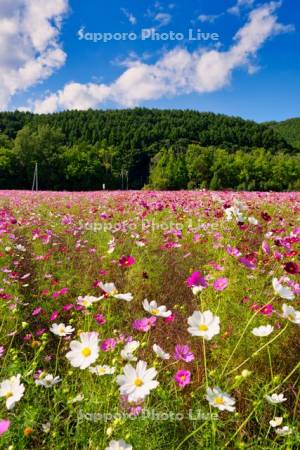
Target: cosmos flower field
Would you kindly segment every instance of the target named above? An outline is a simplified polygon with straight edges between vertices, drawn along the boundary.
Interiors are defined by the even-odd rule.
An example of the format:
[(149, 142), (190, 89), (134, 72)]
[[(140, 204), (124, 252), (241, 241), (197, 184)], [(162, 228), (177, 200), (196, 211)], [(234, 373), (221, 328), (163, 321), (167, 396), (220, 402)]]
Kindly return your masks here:
[(91, 192), (87, 193), (0, 191), (0, 304), (1, 312), (0, 355), (0, 449), (99, 449), (172, 450), (179, 449), (294, 449), (300, 446), (299, 416), (300, 342), (300, 193), (244, 193), (199, 191), (179, 192)]

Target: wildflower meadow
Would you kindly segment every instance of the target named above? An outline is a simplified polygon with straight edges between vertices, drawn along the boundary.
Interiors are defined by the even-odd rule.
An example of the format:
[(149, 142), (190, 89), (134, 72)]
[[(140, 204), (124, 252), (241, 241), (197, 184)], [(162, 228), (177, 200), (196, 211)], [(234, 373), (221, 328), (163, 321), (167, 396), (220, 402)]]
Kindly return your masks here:
[(0, 349), (0, 448), (13, 450), (34, 449), (150, 450), (209, 449), (296, 449), (300, 447), (300, 386), (299, 340), (300, 322), (300, 193), (281, 193), (192, 191), (164, 192), (146, 191), (60, 192), (0, 191), (0, 298), (1, 318)]

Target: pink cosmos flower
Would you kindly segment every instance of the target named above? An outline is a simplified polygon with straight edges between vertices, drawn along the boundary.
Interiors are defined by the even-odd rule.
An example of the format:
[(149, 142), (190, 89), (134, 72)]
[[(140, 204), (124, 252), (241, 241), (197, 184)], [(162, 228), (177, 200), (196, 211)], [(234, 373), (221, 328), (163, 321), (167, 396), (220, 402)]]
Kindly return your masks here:
[(227, 252), (230, 256), (234, 256), (237, 257), (241, 256), (241, 255), (240, 251), (236, 248), (228, 246), (227, 247)]
[(4, 434), (9, 429), (10, 425), (10, 421), (5, 419), (1, 420), (0, 421), (0, 435)]
[(23, 338), (24, 341), (28, 341), (32, 339), (32, 337), (33, 337), (31, 333), (27, 333), (29, 334), (26, 334)]
[(188, 345), (182, 345), (178, 344), (177, 346), (176, 344), (174, 355), (173, 354), (174, 359), (179, 360), (185, 361), (186, 362), (190, 362), (194, 360), (195, 358), (194, 354), (191, 351)]
[(135, 262), (135, 258), (131, 256), (122, 256), (119, 260), (119, 265), (122, 267), (128, 267), (132, 266)]
[(46, 328), (43, 328), (38, 330), (37, 329), (36, 336), (41, 336), (42, 335), (47, 331)]
[(256, 269), (256, 265), (251, 260), (246, 257), (241, 257), (240, 259), (239, 257), (239, 262), (243, 264), (243, 265), (249, 269), (253, 270)]
[(269, 255), (270, 253), (270, 248), (269, 244), (265, 241), (263, 241), (262, 244), (262, 249), (265, 254)]
[(72, 310), (71, 309), (75, 306), (72, 304), (67, 304), (63, 306), (63, 310), (66, 311)]
[(0, 358), (4, 355), (5, 351), (5, 347), (4, 346), (0, 346)]
[(133, 329), (140, 331), (146, 332), (152, 329), (150, 328), (155, 326), (157, 319), (156, 317), (152, 316), (149, 318), (145, 317), (145, 318), (135, 320), (133, 323)]
[(53, 311), (50, 317), (51, 322), (52, 321), (56, 320), (59, 314), (59, 312), (55, 310), (56, 311)]
[(109, 338), (105, 340), (104, 340), (102, 344), (101, 345), (101, 349), (105, 352), (111, 351), (115, 348), (116, 344), (116, 340), (113, 338)]
[(179, 386), (180, 387), (182, 388), (189, 384), (190, 384), (191, 380), (190, 381), (191, 375), (190, 371), (184, 370), (178, 370), (174, 377), (174, 379)]
[(283, 259), (283, 255), (279, 252), (278, 251), (274, 251), (274, 258), (277, 260), (279, 260)]
[(38, 307), (34, 309), (32, 313), (32, 316), (36, 316), (40, 314), (42, 311), (42, 307)]
[(69, 225), (73, 223), (73, 220), (71, 216), (67, 215), (66, 215), (62, 218), (61, 223), (64, 225)]
[(222, 291), (228, 286), (228, 282), (227, 278), (219, 278), (215, 280), (213, 284), (214, 289), (218, 291)]

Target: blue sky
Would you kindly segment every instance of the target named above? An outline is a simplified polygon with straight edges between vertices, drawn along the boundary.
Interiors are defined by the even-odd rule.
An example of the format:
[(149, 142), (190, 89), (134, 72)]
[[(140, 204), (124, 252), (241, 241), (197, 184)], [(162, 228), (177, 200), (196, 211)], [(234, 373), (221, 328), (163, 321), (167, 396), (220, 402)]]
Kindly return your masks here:
[[(163, 1), (114, 0), (107, 2), (96, 0), (52, 0), (48, 2), (40, 0), (0, 0), (0, 106), (2, 110), (27, 109), (40, 113), (67, 109), (106, 108), (122, 108), (138, 106), (165, 108), (186, 108), (241, 116), (259, 121), (284, 119), (300, 115), (300, 38), (299, 33), (300, 9), (294, 0), (270, 1), (244, 0), (186, 0), (181, 2)], [(152, 30), (152, 38), (141, 39), (142, 30)], [(191, 36), (195, 39), (197, 30), (205, 34), (199, 35), (198, 40), (190, 40)], [(108, 33), (109, 42), (103, 42), (103, 33)], [(181, 33), (174, 39), (171, 33)], [(118, 41), (120, 32), (124, 38)]]

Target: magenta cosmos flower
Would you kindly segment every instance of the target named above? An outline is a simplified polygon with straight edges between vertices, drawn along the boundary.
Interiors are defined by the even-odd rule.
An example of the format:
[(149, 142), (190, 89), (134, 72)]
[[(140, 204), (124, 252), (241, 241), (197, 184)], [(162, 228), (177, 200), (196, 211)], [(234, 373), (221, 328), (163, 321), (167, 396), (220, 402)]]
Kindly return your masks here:
[(199, 271), (196, 271), (192, 273), (190, 277), (187, 278), (186, 282), (188, 287), (192, 288), (193, 287), (198, 286), (207, 287), (208, 284), (205, 279)]
[(135, 258), (131, 256), (122, 256), (119, 260), (119, 265), (123, 267), (128, 267), (132, 266), (135, 262)]
[(174, 355), (173, 354), (174, 359), (179, 360), (185, 361), (186, 362), (190, 362), (194, 360), (195, 359), (194, 355), (191, 351), (188, 345), (182, 345), (178, 344), (177, 346), (176, 344)]
[(98, 313), (93, 316), (96, 321), (99, 325), (103, 325), (106, 321), (103, 315), (99, 313)]
[(184, 370), (180, 369), (182, 370), (178, 370), (174, 377), (174, 379), (179, 386), (180, 387), (182, 388), (191, 383), (190, 382), (191, 375), (190, 371)]
[(264, 305), (262, 309), (261, 308), (260, 313), (264, 315), (271, 316), (274, 310), (273, 306), (271, 305), (273, 304), (267, 304), (265, 305)]

